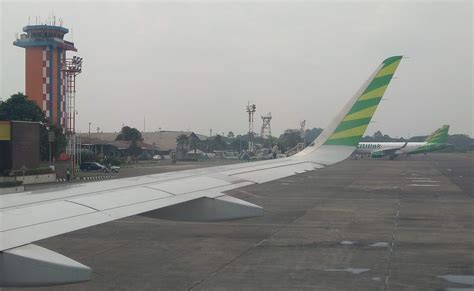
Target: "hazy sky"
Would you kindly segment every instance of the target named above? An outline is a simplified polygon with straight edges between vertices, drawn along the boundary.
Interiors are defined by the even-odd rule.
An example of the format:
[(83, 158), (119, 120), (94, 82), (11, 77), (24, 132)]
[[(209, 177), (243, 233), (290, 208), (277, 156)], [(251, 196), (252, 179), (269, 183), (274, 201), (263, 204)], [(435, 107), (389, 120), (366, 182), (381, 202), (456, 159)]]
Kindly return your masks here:
[(368, 132), (380, 130), (393, 136), (410, 136), (427, 134), (444, 124), (451, 124), (451, 133), (466, 133), (473, 136), (473, 6), (471, 1), (457, 2), (400, 1), (300, 2), (293, 1), (173, 2), (131, 1), (77, 2), (1, 1), (1, 69), (0, 98), (4, 99), (14, 93), (24, 90), (24, 49), (12, 45), (16, 33), (37, 16), (46, 19), (51, 10), (71, 31), (66, 39), (75, 41), (79, 56), (84, 58), (83, 73), (79, 76), (77, 92), (78, 130), (86, 132), (90, 121), (94, 129), (98, 126), (104, 131), (119, 131), (122, 124), (143, 128), (144, 115), (147, 130), (191, 130), (207, 135), (211, 127), (214, 133), (229, 132), (245, 133), (248, 127), (245, 107), (248, 101), (257, 105), (255, 128), (259, 131), (261, 124), (260, 115), (272, 111), (272, 133), (277, 136), (285, 129), (299, 127), (300, 120), (307, 119), (307, 127), (325, 127), (384, 58), (400, 54), (410, 57), (403, 60), (392, 82)]

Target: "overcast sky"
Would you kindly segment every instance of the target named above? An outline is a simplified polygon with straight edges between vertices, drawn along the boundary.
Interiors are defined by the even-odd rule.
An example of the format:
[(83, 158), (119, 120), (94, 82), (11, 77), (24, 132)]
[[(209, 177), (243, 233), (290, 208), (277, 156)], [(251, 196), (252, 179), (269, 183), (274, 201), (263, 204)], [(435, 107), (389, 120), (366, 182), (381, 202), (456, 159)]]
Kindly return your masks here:
[(75, 41), (79, 56), (84, 58), (83, 73), (79, 76), (77, 90), (78, 130), (86, 132), (90, 121), (94, 130), (99, 126), (104, 131), (119, 131), (122, 123), (142, 129), (146, 117), (146, 130), (191, 130), (203, 134), (229, 132), (245, 133), (248, 127), (245, 107), (248, 101), (257, 105), (255, 129), (260, 129), (261, 115), (272, 111), (272, 133), (278, 135), (287, 128), (297, 128), (301, 120), (306, 119), (308, 128), (325, 127), (384, 58), (394, 55), (404, 55), (410, 57), (403, 60), (385, 96), (367, 133), (380, 130), (393, 136), (425, 135), (444, 124), (451, 124), (451, 133), (466, 133), (473, 136), (473, 7), (471, 1), (421, 2), (352, 1), (348, 2), (271, 2), (267, 1), (245, 2), (137, 2), (133, 1), (75, 2), (6, 2), (1, 0), (1, 98), (5, 99), (12, 94), (24, 90), (24, 49), (12, 45), (16, 33), (37, 16), (45, 20), (52, 11), (70, 31), (66, 39)]

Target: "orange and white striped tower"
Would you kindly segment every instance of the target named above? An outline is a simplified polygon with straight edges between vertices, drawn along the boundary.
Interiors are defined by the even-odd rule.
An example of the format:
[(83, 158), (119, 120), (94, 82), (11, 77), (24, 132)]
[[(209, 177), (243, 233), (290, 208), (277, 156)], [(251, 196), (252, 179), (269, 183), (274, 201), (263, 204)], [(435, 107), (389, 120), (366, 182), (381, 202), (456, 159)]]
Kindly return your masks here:
[(66, 128), (67, 112), (66, 96), (67, 84), (67, 73), (64, 69), (66, 66), (66, 51), (77, 51), (74, 45), (74, 43), (64, 40), (64, 36), (69, 30), (61, 26), (40, 24), (42, 25), (28, 25), (23, 28), (23, 33), (12, 43), (16, 46), (25, 48), (25, 92), (29, 100), (35, 101), (44, 112), (50, 124), (60, 126)]

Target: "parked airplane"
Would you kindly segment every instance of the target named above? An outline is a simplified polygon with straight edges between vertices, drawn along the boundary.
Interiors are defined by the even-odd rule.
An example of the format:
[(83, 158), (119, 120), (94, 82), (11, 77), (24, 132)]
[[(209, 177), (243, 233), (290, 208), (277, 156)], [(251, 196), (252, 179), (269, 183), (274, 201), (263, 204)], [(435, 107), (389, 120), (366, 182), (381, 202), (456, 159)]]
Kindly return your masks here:
[(406, 155), (424, 153), (436, 151), (449, 147), (450, 145), (446, 143), (448, 137), (449, 125), (445, 125), (435, 131), (423, 142), (360, 142), (355, 152), (361, 154), (370, 154), (374, 158), (380, 158), (388, 156), (393, 159), (401, 155)]
[(346, 159), (353, 152), (364, 133), (402, 57), (394, 56), (383, 61), (369, 79), (314, 142), (304, 150), (291, 157), (271, 160), (206, 168), (81, 184), (70, 184), (63, 189), (45, 190), (6, 195), (0, 195), (0, 286), (42, 286), (80, 282), (90, 279), (91, 272), (90, 268), (62, 255), (33, 244), (36, 241), (84, 228), (134, 215), (140, 215), (161, 219), (193, 221), (215, 221), (253, 217), (263, 215), (263, 208), (226, 195), (225, 191), (253, 184), (262, 183), (308, 171), (319, 169)]

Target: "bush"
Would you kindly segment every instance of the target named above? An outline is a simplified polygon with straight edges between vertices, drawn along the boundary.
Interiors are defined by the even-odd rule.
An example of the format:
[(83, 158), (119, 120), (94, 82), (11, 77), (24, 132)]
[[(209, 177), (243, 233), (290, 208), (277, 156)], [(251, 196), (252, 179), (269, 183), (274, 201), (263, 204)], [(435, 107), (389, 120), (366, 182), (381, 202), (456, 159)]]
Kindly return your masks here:
[(30, 169), (22, 170), (13, 170), (7, 171), (5, 172), (5, 176), (13, 176), (34, 175), (49, 174), (53, 173), (53, 170), (51, 168), (47, 167), (43, 168)]
[(22, 185), (22, 181), (8, 181), (6, 182), (0, 182), (0, 188), (7, 188), (20, 186)]

